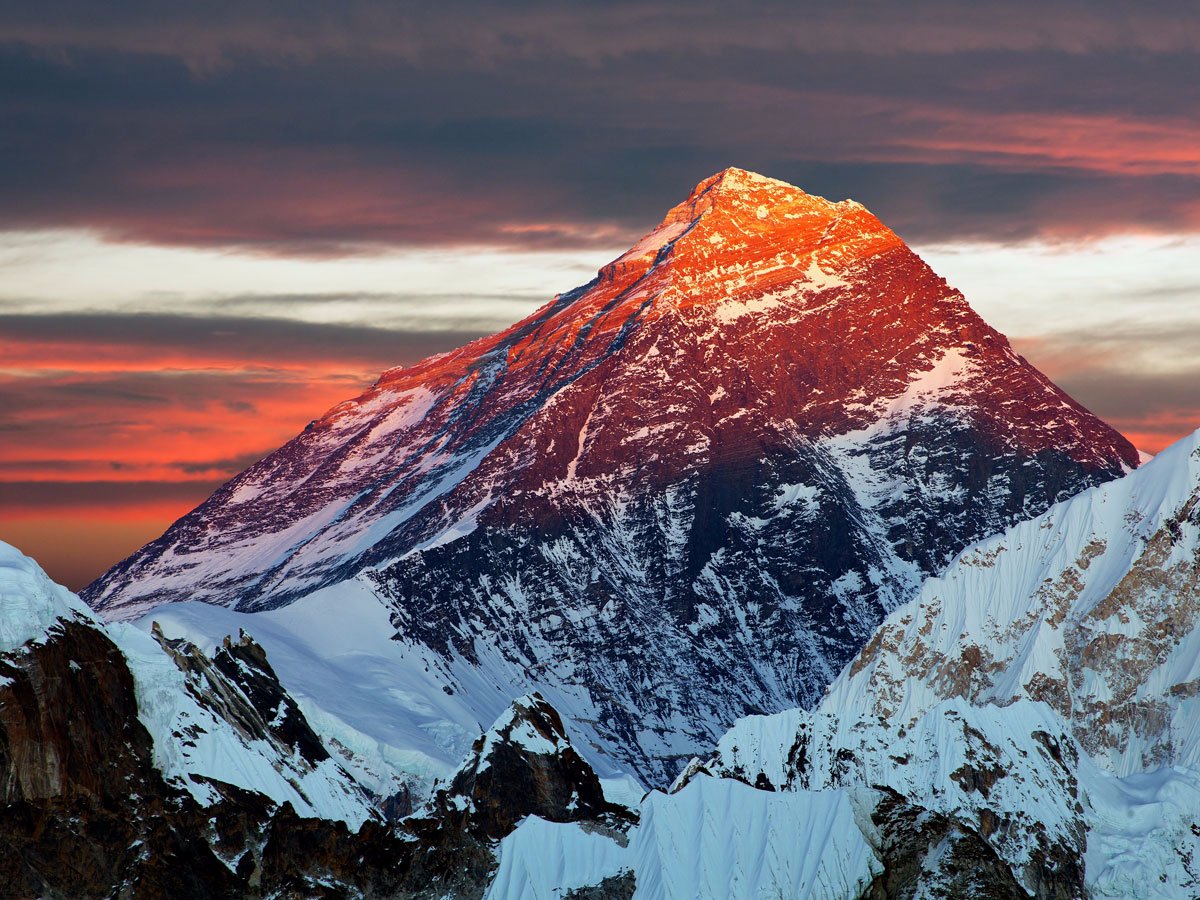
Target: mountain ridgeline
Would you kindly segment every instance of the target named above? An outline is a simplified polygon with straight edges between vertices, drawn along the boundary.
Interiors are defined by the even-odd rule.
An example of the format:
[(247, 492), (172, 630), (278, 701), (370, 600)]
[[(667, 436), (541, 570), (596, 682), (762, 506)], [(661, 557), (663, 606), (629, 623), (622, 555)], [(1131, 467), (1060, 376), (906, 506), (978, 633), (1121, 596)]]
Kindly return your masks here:
[[(403, 700), (386, 683), (347, 675), (328, 700), (308, 690), (309, 709), (387, 745), (371, 719), (339, 707), (338, 693), (409, 716), (448, 764), (474, 739), (468, 723), (494, 720), (512, 698), (537, 690), (578, 727), (588, 757), (660, 785), (669, 783), (689, 756), (704, 753), (738, 716), (812, 706), (886, 616), (969, 544), (1138, 466), (1136, 449), (1029, 365), (897, 236), (857, 202), (834, 203), (753, 173), (730, 168), (700, 183), (654, 230), (585, 285), (555, 299), (505, 332), (384, 375), (366, 393), (331, 410), (85, 590), (84, 599), (110, 619), (135, 619), (195, 601), (238, 614), (275, 657), (277, 647), (251, 623), (268, 613), (279, 649), (319, 645), (297, 603), (337, 605), (351, 592), (380, 606), (394, 639), (371, 659), (382, 668), (417, 659)], [(188, 605), (194, 628), (205, 616)]]

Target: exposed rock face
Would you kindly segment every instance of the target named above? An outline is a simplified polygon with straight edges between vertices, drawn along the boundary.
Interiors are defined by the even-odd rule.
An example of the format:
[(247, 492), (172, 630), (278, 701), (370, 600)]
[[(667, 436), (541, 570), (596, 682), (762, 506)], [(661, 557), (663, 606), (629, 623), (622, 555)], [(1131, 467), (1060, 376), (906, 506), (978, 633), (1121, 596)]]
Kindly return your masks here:
[(636, 880), (633, 872), (625, 872), (620, 874), (608, 877), (595, 885), (586, 886), (572, 889), (563, 894), (564, 900), (632, 900), (636, 887)]
[(4, 791), (0, 817), (0, 883), (9, 897), (102, 897), (121, 887), (137, 896), (161, 891), (177, 897), (221, 897), (234, 889), (235, 879), (205, 842), (198, 811), (183, 792), (168, 787), (152, 766), (152, 739), (138, 720), (133, 679), (118, 648), (99, 631), (73, 621), (62, 625), (44, 641), (0, 656), (0, 778)]
[(947, 817), (915, 805), (895, 794), (886, 791), (872, 813), (871, 820), (881, 833), (880, 853), (885, 869), (872, 883), (863, 900), (909, 900), (914, 897), (951, 899), (968, 897), (985, 897), (997, 900), (1027, 900), (1029, 893), (1016, 879), (980, 834)]
[(485, 839), (498, 840), (510, 833), (529, 814), (555, 822), (612, 819), (616, 821), (631, 821), (631, 812), (606, 801), (600, 781), (571, 744), (558, 713), (537, 693), (516, 700), (505, 715), (473, 745), (472, 753), (444, 787), (437, 790), (423, 818)]
[(526, 817), (535, 816), (548, 822), (576, 822), (616, 831), (626, 830), (637, 820), (634, 812), (606, 801), (599, 779), (571, 744), (558, 713), (536, 693), (517, 700), (475, 744), (470, 755), (443, 787), (436, 790), (428, 805), (404, 823), (425, 850), (413, 856), (413, 882), (428, 884), (432, 896), (443, 890), (455, 896), (482, 896), (496, 870), (495, 842), (509, 836)]
[(227, 636), (211, 660), (195, 645), (183, 639), (167, 639), (155, 624), (151, 633), (185, 674), (188, 690), (201, 702), (217, 710), (223, 719), (232, 723), (247, 739), (271, 742), (285, 753), (293, 754), (312, 766), (330, 759), (330, 755), (293, 700), (282, 687), (268, 661), (264, 650), (248, 635), (242, 632), (236, 642)]
[(3, 693), (0, 716), (3, 727), (3, 801), (7, 803), (61, 796), (96, 796), (123, 790), (130, 764), (136, 768), (143, 756), (144, 741), (136, 740), (132, 725), (136, 722), (133, 680), (118, 649), (96, 630), (75, 622), (62, 623), (50, 641), (32, 645), (23, 652), (5, 654), (0, 661), (0, 689)]
[[(120, 627), (112, 633), (77, 600), (9, 546), (0, 543), (0, 840), (0, 892), (6, 897), (147, 897), (214, 898), (270, 892), (256, 861), (277, 817), (296, 816), (289, 805), (206, 773), (218, 772), (277, 793), (289, 778), (294, 797), (332, 784), (313, 771), (312, 764), (328, 758), (303, 719), (276, 681), (259, 648), (245, 638), (222, 649), (216, 664), (189, 643), (161, 641), (161, 648), (144, 635)], [(335, 815), (350, 808), (313, 797), (310, 806)], [(345, 823), (311, 819), (321, 828), (349, 834)], [(332, 774), (352, 804), (356, 787)]]
[[(530, 815), (552, 822), (573, 822), (619, 834), (637, 822), (634, 812), (605, 800), (597, 777), (573, 748), (557, 712), (536, 695), (519, 699), (479, 740), (456, 774), (416, 815), (387, 827), (369, 821), (356, 834), (339, 824), (313, 819), (301, 819), (288, 807), (277, 812), (264, 832), (255, 876), (261, 885), (295, 896), (309, 896), (332, 889), (338, 894), (426, 898), (482, 898), (497, 869), (496, 845)], [(611, 887), (619, 897), (622, 882)]]
[[(843, 794), (861, 811), (849, 831), (869, 842), (877, 865), (859, 866), (871, 878), (864, 897), (1184, 898), (1197, 895), (1200, 842), (1200, 735), (1195, 728), (1200, 676), (1200, 431), (1123, 479), (1092, 489), (965, 551), (941, 576), (928, 580), (915, 600), (893, 612), (815, 710), (746, 717), (721, 739), (715, 757), (691, 762), (679, 785), (718, 777), (793, 796), (812, 816), (828, 805), (827, 791)], [(839, 833), (834, 827), (812, 852), (828, 857)], [(742, 832), (755, 827), (743, 812)]]
[(465, 703), (480, 721), (495, 716), (494, 701), (538, 689), (585, 729), (591, 746), (661, 785), (741, 714), (812, 704), (885, 615), (966, 544), (1138, 464), (1135, 449), (1030, 367), (888, 228), (856, 202), (832, 203), (771, 179), (731, 168), (703, 182), (648, 235), (587, 285), (563, 295), (504, 333), (383, 376), (367, 394), (338, 406), (90, 587), (85, 597), (109, 617), (132, 618), (161, 603), (194, 599), (250, 611), (276, 609), (320, 587), (356, 577), (377, 592), (403, 645), (430, 650), (438, 669), (427, 690), (471, 692)]
[(912, 608), (887, 620), (834, 688), (831, 702), (853, 703), (871, 715), (906, 718), (943, 699), (961, 697), (975, 704), (1005, 704), (1024, 697), (1044, 703), (1068, 724), (1075, 741), (1100, 767), (1121, 777), (1161, 766), (1200, 763), (1200, 739), (1189, 724), (1197, 708), (1200, 586), (1200, 432), (1169, 448), (1138, 473), (1085, 493), (964, 553), (942, 576), (927, 583)]

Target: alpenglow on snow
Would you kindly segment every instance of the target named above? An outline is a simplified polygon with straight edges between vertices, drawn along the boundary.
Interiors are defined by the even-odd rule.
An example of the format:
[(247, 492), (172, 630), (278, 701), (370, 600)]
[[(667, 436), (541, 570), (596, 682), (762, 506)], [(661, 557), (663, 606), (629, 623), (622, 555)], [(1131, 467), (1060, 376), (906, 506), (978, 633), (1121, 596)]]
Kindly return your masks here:
[(1043, 512), (1050, 504), (1137, 467), (1135, 448), (1031, 367), (895, 234), (857, 202), (835, 203), (744, 170), (728, 169), (700, 183), (654, 230), (582, 287), (561, 295), (505, 332), (384, 375), (365, 393), (334, 408), (85, 590), (85, 599), (110, 619), (157, 618), (211, 639), (242, 626), (268, 648), (282, 678), (317, 728), (335, 737), (374, 778), (425, 783), (448, 773), (475, 735), (516, 697), (536, 690), (580, 729), (580, 747), (604, 776), (630, 771), (649, 784), (665, 784), (741, 715), (811, 705), (882, 620), (968, 543)]

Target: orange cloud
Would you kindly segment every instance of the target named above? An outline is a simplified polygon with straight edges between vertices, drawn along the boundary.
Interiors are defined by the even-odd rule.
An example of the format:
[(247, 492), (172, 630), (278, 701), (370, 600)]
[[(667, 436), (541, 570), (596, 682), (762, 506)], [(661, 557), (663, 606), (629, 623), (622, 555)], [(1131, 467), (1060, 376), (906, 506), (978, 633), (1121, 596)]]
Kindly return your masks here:
[(383, 369), (411, 360), (388, 351), (387, 342), (357, 355), (329, 346), (323, 354), (319, 339), (264, 350), (256, 361), (243, 340), (228, 339), (228, 347), (155, 346), (154, 336), (113, 341), (91, 340), (83, 333), (50, 340), (30, 335), (0, 342), (0, 428), (7, 436), (0, 444), (0, 536), (38, 559), (52, 576), (76, 590), (162, 531), (175, 519), (202, 501), (219, 484), (297, 434), (309, 420), (365, 388)]
[(904, 132), (888, 134), (893, 147), (912, 149), (912, 154), (897, 153), (892, 158), (937, 162), (970, 162), (1001, 166), (1018, 164), (1024, 167), (1063, 167), (1112, 175), (1200, 175), (1200, 126), (1194, 120), (1153, 121), (1109, 114), (1085, 115), (1031, 113), (973, 112), (964, 110), (923, 107), (900, 115), (911, 127)]
[[(1200, 427), (1200, 372), (1193, 368), (1153, 370), (1138, 356), (1149, 348), (1157, 348), (1160, 352), (1169, 347), (1169, 339), (1154, 343), (1136, 335), (1089, 339), (1088, 333), (1013, 339), (1014, 346), (1049, 377), (1081, 403), (1119, 430), (1138, 448), (1154, 454)], [(1187, 328), (1181, 328), (1177, 337), (1181, 342), (1194, 341), (1195, 337)]]

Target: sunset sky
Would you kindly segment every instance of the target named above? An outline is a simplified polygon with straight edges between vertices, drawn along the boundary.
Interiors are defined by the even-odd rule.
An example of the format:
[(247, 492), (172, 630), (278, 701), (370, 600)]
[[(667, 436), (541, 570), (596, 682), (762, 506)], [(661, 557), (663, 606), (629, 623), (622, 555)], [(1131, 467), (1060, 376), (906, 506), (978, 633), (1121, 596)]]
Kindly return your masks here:
[(859, 199), (911, 244), (1036, 365), (1149, 452), (1200, 426), (1200, 19), (1191, 3), (799, 4), (550, 3), (480, 4), (47, 2), (0, 10), (0, 537), (38, 558), (52, 575), (76, 589), (159, 532), (218, 485), (390, 368), (508, 325), (620, 253), (703, 178), (731, 164), (761, 172), (833, 199)]

